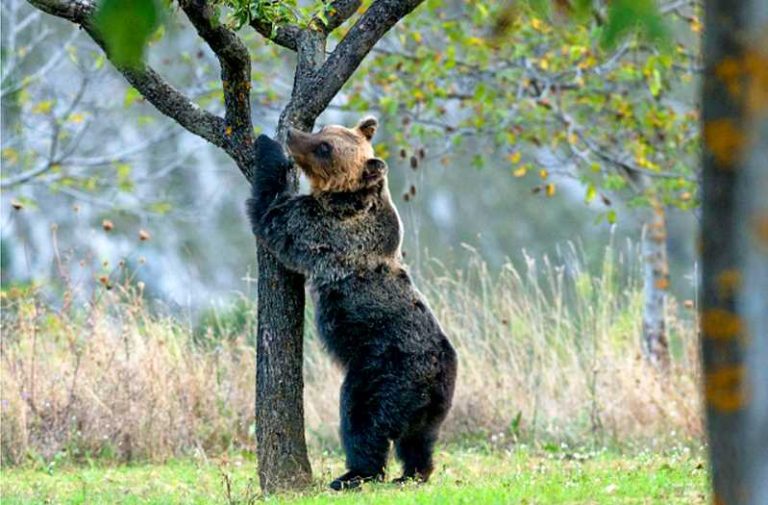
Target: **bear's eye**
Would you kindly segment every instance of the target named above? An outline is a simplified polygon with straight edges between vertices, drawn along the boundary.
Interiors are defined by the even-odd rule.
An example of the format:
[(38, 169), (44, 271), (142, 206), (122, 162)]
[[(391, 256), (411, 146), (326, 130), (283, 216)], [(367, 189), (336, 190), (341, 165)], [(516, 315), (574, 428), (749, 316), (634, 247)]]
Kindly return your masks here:
[(322, 142), (315, 147), (314, 153), (319, 157), (326, 158), (330, 156), (332, 150), (332, 146), (327, 142)]

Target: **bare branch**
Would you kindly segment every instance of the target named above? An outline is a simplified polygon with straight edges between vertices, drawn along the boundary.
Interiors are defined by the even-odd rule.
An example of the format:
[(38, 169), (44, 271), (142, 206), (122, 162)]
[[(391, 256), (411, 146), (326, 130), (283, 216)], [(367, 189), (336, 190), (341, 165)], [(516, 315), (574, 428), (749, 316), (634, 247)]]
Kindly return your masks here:
[(46, 159), (36, 167), (16, 175), (0, 180), (0, 188), (5, 189), (23, 184), (44, 174), (60, 164), (62, 159), (70, 154), (80, 143), (86, 125), (73, 135), (65, 154), (58, 154), (62, 127), (63, 124), (81, 102), (88, 86), (88, 79), (86, 76), (82, 81), (78, 90), (68, 107), (58, 117), (52, 114), (50, 118), (51, 126), (50, 143)]
[(250, 96), (250, 74), (251, 70), (249, 54), (245, 46), (236, 34), (214, 19), (215, 12), (207, 0), (180, 0), (180, 5), (200, 36), (212, 49), (220, 63), (225, 105), (225, 121), (226, 125), (225, 136), (236, 143), (242, 142), (250, 146), (253, 142)]
[(267, 39), (281, 46), (297, 52), (297, 41), (301, 29), (294, 25), (286, 25), (275, 27), (270, 23), (257, 19), (252, 19), (250, 25), (253, 29)]
[[(159, 111), (177, 122), (186, 129), (230, 153), (225, 135), (225, 120), (202, 109), (161, 77), (158, 73), (149, 66), (143, 65), (135, 70), (115, 65), (115, 67), (140, 94)], [(31, 5), (45, 12), (80, 25), (98, 45), (104, 48), (103, 42), (92, 23), (91, 18), (95, 10), (95, 0), (28, 0)]]

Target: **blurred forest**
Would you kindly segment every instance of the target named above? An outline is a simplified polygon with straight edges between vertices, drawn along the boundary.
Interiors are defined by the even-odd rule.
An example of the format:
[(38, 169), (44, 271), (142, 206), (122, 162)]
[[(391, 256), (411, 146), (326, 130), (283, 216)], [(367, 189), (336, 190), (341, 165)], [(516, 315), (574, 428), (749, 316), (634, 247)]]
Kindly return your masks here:
[[(255, 253), (244, 211), (249, 185), (217, 148), (184, 131), (145, 102), (105, 60), (102, 52), (87, 36), (71, 24), (40, 13), (19, 0), (2, 0), (2, 280), (4, 287), (35, 282), (59, 305), (66, 286), (85, 301), (94, 290), (129, 277), (144, 284), (146, 294), (176, 312), (188, 313), (237, 299), (237, 293), (254, 294)], [(495, 272), (507, 261), (524, 268), (527, 257), (555, 256), (574, 242), (591, 268), (600, 267), (607, 244), (638, 244), (645, 216), (643, 206), (627, 194), (627, 182), (582, 175), (574, 161), (561, 156), (563, 134), (551, 125), (558, 119), (545, 97), (525, 95), (530, 103), (545, 106), (507, 108), (509, 99), (521, 96), (514, 83), (536, 86), (535, 78), (553, 81), (581, 64), (559, 50), (561, 29), (553, 30), (533, 11), (523, 11), (513, 40), (479, 43), (499, 14), (457, 2), (431, 2), (389, 32), (316, 124), (353, 124), (363, 113), (375, 113), (382, 121), (376, 150), (390, 165), (390, 185), (404, 223), (406, 260), (417, 274), (432, 261), (460, 269), (477, 252)], [(592, 88), (639, 100), (655, 96), (682, 115), (695, 108), (696, 70), (692, 65), (683, 71), (634, 45), (603, 52), (593, 29), (574, 30), (588, 61), (576, 78), (588, 79), (583, 89), (588, 100)], [(147, 55), (150, 64), (202, 106), (219, 113), (222, 107), (215, 56), (199, 43), (183, 16), (171, 15), (154, 37)], [(253, 115), (257, 129), (271, 134), (291, 87), (292, 55), (260, 39), (257, 33), (240, 31), (252, 55)], [(693, 208), (666, 200), (671, 291), (682, 299), (694, 299), (694, 229), (697, 221)], [(698, 22), (691, 4), (676, 2), (672, 39), (688, 53), (697, 53), (690, 35)], [(597, 110), (580, 112), (604, 130), (616, 130), (624, 122), (633, 129), (632, 112), (622, 118), (612, 97)], [(644, 156), (650, 171), (675, 171), (690, 153), (668, 152), (649, 142)], [(464, 27), (452, 61), (440, 49), (458, 27)], [(595, 172), (612, 170), (610, 160), (594, 158)], [(611, 143), (633, 149), (630, 138), (610, 138)], [(478, 69), (461, 70), (462, 58), (477, 62)], [(616, 65), (590, 73), (588, 67), (612, 62)], [(682, 129), (678, 124), (667, 123), (657, 129)], [(629, 98), (628, 111), (637, 110)]]

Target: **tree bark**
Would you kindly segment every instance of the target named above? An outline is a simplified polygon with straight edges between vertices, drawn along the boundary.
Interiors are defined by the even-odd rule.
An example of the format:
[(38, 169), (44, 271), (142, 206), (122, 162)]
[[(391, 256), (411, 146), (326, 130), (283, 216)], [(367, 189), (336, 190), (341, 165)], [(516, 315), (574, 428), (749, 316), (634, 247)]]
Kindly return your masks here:
[(708, 0), (705, 7), (703, 104), (702, 125), (704, 136), (702, 192), (702, 271), (700, 316), (705, 400), (712, 472), (713, 503), (727, 505), (768, 504), (768, 156), (768, 58), (765, 35), (768, 25), (768, 12), (764, 0)]
[(642, 345), (644, 356), (654, 367), (666, 372), (670, 365), (669, 346), (666, 332), (665, 315), (667, 292), (669, 285), (669, 271), (666, 242), (667, 234), (666, 219), (664, 209), (661, 205), (654, 205), (651, 209), (642, 230), (642, 251), (644, 274), (644, 299)]

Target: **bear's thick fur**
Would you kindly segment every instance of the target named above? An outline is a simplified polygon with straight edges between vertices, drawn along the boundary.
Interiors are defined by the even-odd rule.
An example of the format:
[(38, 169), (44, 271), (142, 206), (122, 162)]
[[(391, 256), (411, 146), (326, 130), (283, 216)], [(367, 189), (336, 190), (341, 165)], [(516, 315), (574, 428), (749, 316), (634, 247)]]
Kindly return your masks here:
[(402, 479), (427, 480), (433, 470), (432, 453), (439, 429), (451, 405), (458, 362), (453, 347), (401, 262), (401, 222), (388, 192), (385, 162), (373, 157), (371, 139), (378, 123), (372, 118), (365, 118), (353, 129), (330, 125), (314, 135), (291, 130), (287, 143), (291, 155), (310, 180), (313, 193), (298, 196), (281, 193), (290, 163), (279, 144), (262, 135), (257, 141), (258, 158), (257, 178), (248, 207), (254, 233), (286, 266), (307, 276), (316, 309), (316, 324), (322, 341), (346, 372), (341, 392), (341, 433), (348, 471), (330, 484), (336, 490), (359, 486), (362, 481), (383, 479), (390, 441), (394, 441), (397, 455), (403, 465)]

